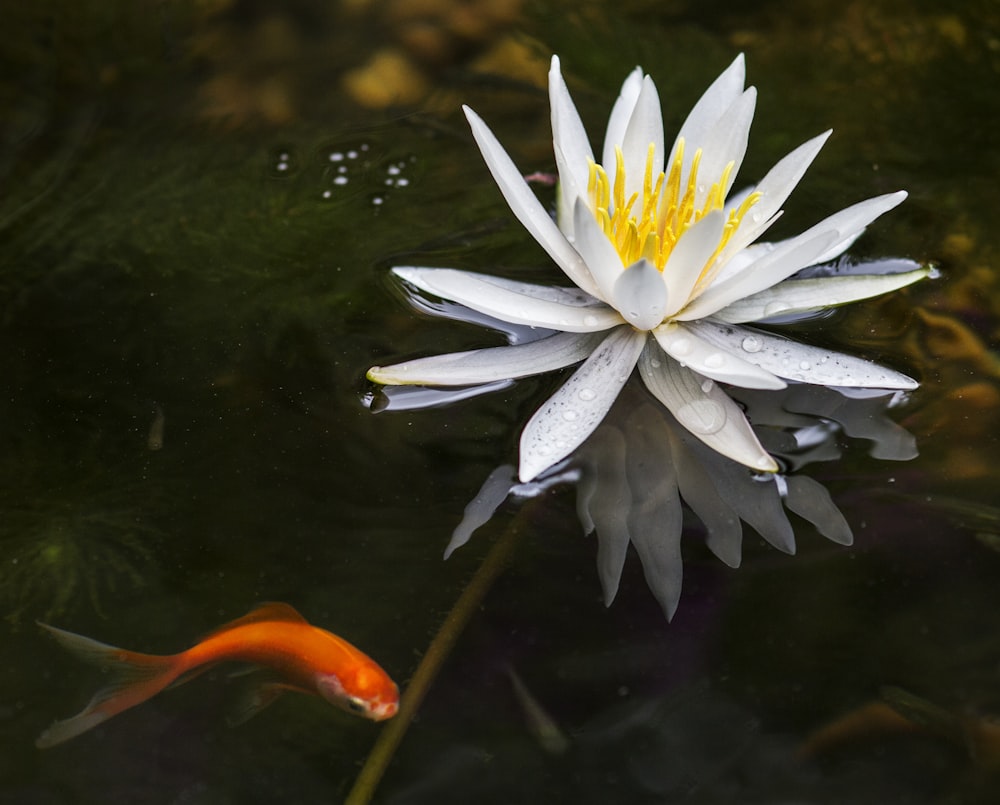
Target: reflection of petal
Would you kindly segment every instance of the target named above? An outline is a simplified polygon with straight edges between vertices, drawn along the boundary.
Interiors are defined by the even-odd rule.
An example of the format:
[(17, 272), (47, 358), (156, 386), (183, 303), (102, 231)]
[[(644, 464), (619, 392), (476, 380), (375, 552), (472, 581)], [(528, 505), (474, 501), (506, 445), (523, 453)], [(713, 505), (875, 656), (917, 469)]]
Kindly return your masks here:
[(691, 433), (714, 450), (749, 467), (765, 471), (776, 471), (778, 467), (774, 460), (761, 446), (740, 409), (715, 383), (682, 366), (649, 341), (639, 360), (640, 373), (647, 387)]
[(922, 268), (911, 272), (895, 274), (822, 277), (811, 279), (790, 279), (759, 292), (740, 299), (715, 313), (716, 318), (731, 323), (737, 323), (757, 321), (779, 315), (790, 315), (827, 309), (891, 292), (911, 284), (928, 276), (930, 268)]
[[(796, 381), (824, 386), (851, 386), (887, 389), (911, 389), (916, 387), (917, 382), (900, 373), (861, 358), (805, 344), (774, 334), (755, 329), (719, 324), (706, 320), (687, 324), (685, 328), (732, 356), (739, 355), (747, 361), (781, 377)], [(749, 389), (753, 387), (735, 380), (730, 382)]]
[(574, 283), (592, 295), (596, 295), (596, 287), (585, 264), (527, 184), (509, 156), (480, 117), (468, 107), (463, 107), (478, 145), (492, 175), (513, 213), (527, 230)]
[[(648, 584), (669, 618), (676, 608), (682, 577), (680, 499), (704, 525), (707, 546), (731, 568), (740, 565), (743, 521), (773, 546), (790, 554), (795, 552), (794, 532), (785, 509), (800, 515), (831, 541), (849, 545), (853, 539), (849, 525), (824, 488), (813, 479), (795, 474), (757, 475), (702, 443), (633, 385), (625, 389), (613, 411), (559, 471), (546, 474), (536, 483), (510, 485), (510, 469), (497, 470), (468, 508), (448, 551), (467, 540), (469, 533), (489, 517), (507, 492), (522, 497), (533, 496), (557, 483), (577, 482), (577, 513), (586, 533), (596, 530), (598, 542), (598, 570), (606, 604), (610, 604), (617, 592), (629, 542), (636, 546)], [(755, 422), (767, 421), (762, 433), (766, 439), (786, 465), (790, 464), (783, 450), (799, 451), (804, 444), (812, 456), (824, 457), (821, 441), (828, 441), (832, 450), (840, 432), (825, 416), (852, 423), (867, 423), (863, 436), (879, 441), (900, 428), (883, 414), (887, 398), (850, 399), (831, 390), (808, 386), (796, 386), (777, 392), (740, 391), (740, 399), (747, 399)]]
[(853, 536), (850, 527), (840, 511), (833, 502), (828, 491), (814, 479), (801, 475), (792, 475), (785, 478), (787, 489), (785, 500), (786, 507), (814, 524), (823, 536), (838, 544), (849, 545), (853, 544)]
[(590, 435), (603, 419), (630, 375), (647, 336), (628, 327), (619, 327), (612, 332), (562, 387), (533, 415), (522, 432), (520, 443), (520, 477), (522, 481), (530, 480), (572, 452)]
[(462, 304), (470, 308), (505, 321), (571, 332), (593, 332), (607, 329), (621, 322), (621, 317), (613, 309), (603, 305), (580, 305), (581, 295), (577, 289), (564, 289), (513, 282), (490, 276), (452, 269), (397, 267), (392, 271), (409, 283), (425, 291)]
[(520, 345), (498, 347), (426, 357), (384, 367), (372, 367), (366, 376), (375, 383), (398, 385), (437, 385), (442, 386), (469, 385), (522, 377), (563, 368), (583, 360), (589, 355), (603, 337), (603, 333), (558, 333), (546, 338)]
[(647, 583), (668, 618), (672, 618), (680, 599), (683, 570), (680, 546), (683, 518), (677, 484), (676, 471), (673, 463), (640, 448), (639, 455), (628, 449), (626, 471), (632, 502), (627, 515), (630, 538), (639, 556)]
[(596, 530), (598, 536), (597, 567), (605, 605), (610, 606), (617, 593), (629, 543), (629, 529), (627, 519), (621, 513), (630, 509), (632, 498), (626, 474), (626, 455), (625, 438), (617, 427), (600, 427), (581, 449), (574, 460), (583, 467), (577, 487), (577, 513), (586, 534)]
[(514, 467), (510, 465), (501, 465), (493, 470), (473, 500), (465, 507), (463, 519), (453, 532), (452, 537), (443, 555), (446, 560), (453, 551), (462, 546), (468, 541), (474, 531), (491, 519), (496, 510), (508, 496), (514, 483)]

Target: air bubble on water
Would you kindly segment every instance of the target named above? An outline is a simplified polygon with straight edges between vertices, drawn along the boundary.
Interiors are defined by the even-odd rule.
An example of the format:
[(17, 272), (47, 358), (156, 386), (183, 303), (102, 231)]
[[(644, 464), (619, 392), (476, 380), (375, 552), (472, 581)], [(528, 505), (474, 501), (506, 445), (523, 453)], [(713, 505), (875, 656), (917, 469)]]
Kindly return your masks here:
[(340, 152), (331, 152), (328, 159), (332, 162), (341, 162), (344, 158), (344, 154)]
[(372, 198), (371, 203), (375, 206), (381, 206), (384, 202), (384, 197), (376, 196)]
[(401, 170), (398, 166), (394, 165), (390, 165), (387, 170), (387, 174), (390, 176), (395, 176), (399, 174)]
[(409, 185), (409, 181), (406, 177), (402, 177), (397, 179), (395, 183), (397, 187), (403, 187)]
[(326, 190), (322, 192), (322, 197), (326, 199), (330, 198), (332, 194), (330, 190)]
[(336, 176), (333, 180), (334, 185), (344, 185), (348, 183), (348, 177), (344, 176)]
[(349, 150), (346, 154), (347, 158), (349, 159), (353, 159), (357, 158), (358, 154), (358, 152), (354, 150)]

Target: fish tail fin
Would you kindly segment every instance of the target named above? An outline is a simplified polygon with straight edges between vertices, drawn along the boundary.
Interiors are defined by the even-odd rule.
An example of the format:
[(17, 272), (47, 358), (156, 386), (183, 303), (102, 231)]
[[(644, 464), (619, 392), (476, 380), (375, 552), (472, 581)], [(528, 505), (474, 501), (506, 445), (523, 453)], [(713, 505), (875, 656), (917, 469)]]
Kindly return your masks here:
[(35, 743), (38, 748), (47, 748), (68, 740), (92, 728), (123, 711), (143, 702), (173, 683), (182, 671), (176, 657), (144, 654), (129, 651), (102, 643), (87, 637), (40, 623), (62, 646), (85, 661), (100, 666), (112, 675), (112, 682), (96, 693), (82, 712), (70, 718), (56, 722), (39, 736)]

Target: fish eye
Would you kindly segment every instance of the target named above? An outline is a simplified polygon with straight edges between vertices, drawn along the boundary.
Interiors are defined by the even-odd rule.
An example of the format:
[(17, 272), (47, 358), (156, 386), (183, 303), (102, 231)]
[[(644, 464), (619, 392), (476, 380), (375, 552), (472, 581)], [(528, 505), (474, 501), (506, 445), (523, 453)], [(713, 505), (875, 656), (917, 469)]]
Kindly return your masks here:
[(367, 708), (364, 702), (360, 699), (353, 697), (348, 697), (346, 703), (349, 710), (354, 713), (363, 714), (367, 712)]

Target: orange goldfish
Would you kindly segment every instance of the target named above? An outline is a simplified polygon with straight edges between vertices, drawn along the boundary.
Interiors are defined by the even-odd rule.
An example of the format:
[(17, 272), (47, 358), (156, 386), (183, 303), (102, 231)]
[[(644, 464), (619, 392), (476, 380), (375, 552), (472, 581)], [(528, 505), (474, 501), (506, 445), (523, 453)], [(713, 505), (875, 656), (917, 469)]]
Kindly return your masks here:
[(227, 661), (251, 663), (276, 673), (278, 678), (261, 685), (240, 720), (245, 720), (288, 690), (316, 695), (341, 708), (377, 721), (392, 717), (398, 708), (398, 687), (373, 660), (342, 638), (308, 623), (291, 605), (270, 602), (223, 626), (186, 651), (165, 656), (138, 653), (107, 645), (86, 637), (40, 623), (64, 646), (87, 661), (99, 664), (117, 675), (117, 680), (94, 695), (85, 709), (77, 715), (54, 724), (38, 738), (35, 745), (42, 749), (61, 743), (148, 699), (172, 684), (185, 682), (217, 663)]

